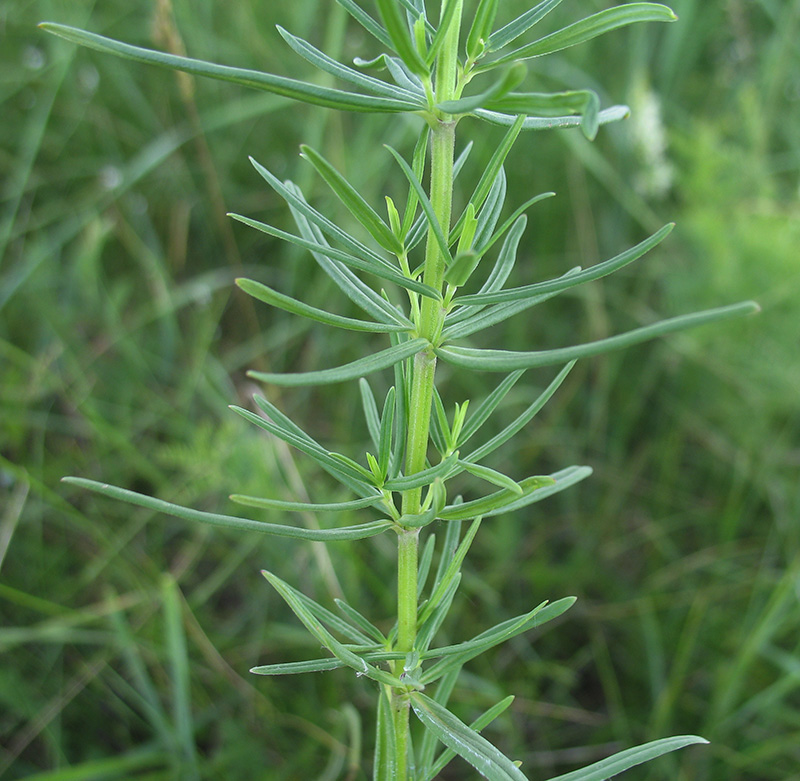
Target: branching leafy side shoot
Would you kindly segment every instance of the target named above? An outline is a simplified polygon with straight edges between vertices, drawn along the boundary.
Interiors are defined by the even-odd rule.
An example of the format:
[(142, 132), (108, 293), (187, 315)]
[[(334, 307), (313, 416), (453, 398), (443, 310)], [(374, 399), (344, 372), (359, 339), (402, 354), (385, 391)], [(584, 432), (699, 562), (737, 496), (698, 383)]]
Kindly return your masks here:
[[(239, 279), (236, 284), (257, 300), (320, 325), (387, 336), (384, 346), (348, 363), (288, 374), (252, 372), (252, 377), (269, 385), (310, 385), (358, 381), (371, 448), (360, 461), (328, 448), (262, 396), (255, 397), (255, 409), (231, 408), (250, 423), (295, 448), (344, 487), (351, 499), (307, 503), (233, 494), (238, 505), (286, 512), (363, 512), (362, 524), (311, 529), (198, 511), (124, 489), (79, 478), (66, 478), (71, 484), (187, 520), (312, 541), (357, 540), (389, 532), (397, 538), (397, 612), (395, 626), (386, 633), (355, 607), (337, 599), (337, 614), (307, 597), (270, 571), (263, 574), (327, 653), (324, 658), (254, 667), (256, 675), (285, 675), (347, 667), (372, 683), (377, 700), (373, 778), (379, 781), (432, 780), (457, 754), (491, 781), (527, 778), (525, 766), (504, 755), (480, 733), (512, 703), (508, 696), (468, 726), (447, 707), (462, 665), (486, 650), (562, 615), (575, 600), (570, 597), (542, 603), (459, 644), (437, 645), (437, 632), (457, 595), (463, 562), (480, 528), (500, 522), (499, 518), (575, 485), (592, 473), (587, 466), (570, 466), (549, 475), (504, 474), (483, 461), (526, 427), (566, 378), (575, 361), (690, 327), (740, 316), (758, 309), (750, 302), (676, 316), (587, 344), (538, 347), (530, 352), (473, 348), (461, 341), (581, 284), (588, 284), (644, 257), (669, 235), (672, 224), (600, 264), (521, 287), (508, 286), (531, 208), (554, 193), (535, 194), (523, 204), (506, 207), (505, 161), (524, 131), (576, 127), (590, 140), (604, 124), (627, 117), (627, 106), (602, 107), (597, 93), (580, 85), (569, 91), (544, 93), (528, 73), (526, 61), (569, 48), (631, 24), (675, 21), (675, 14), (665, 5), (646, 2), (623, 3), (557, 28), (549, 16), (562, 0), (544, 0), (514, 19), (505, 19), (499, 0), (376, 0), (373, 9), (355, 0), (336, 0), (384, 51), (377, 57), (342, 64), (282, 27), (278, 35), (305, 64), (333, 77), (338, 86), (320, 86), (313, 75), (298, 79), (162, 53), (55, 23), (40, 26), (72, 42), (138, 62), (239, 84), (324, 108), (352, 112), (417, 115), (420, 135), (412, 150), (385, 148), (407, 193), (406, 202), (370, 204), (337, 168), (315, 149), (302, 145), (302, 154), (360, 228), (360, 239), (310, 204), (295, 183), (282, 181), (253, 159), (254, 170), (285, 201), (297, 227), (290, 233), (248, 216), (232, 215), (240, 223), (303, 248), (362, 314), (356, 318), (317, 308), (254, 280)], [(507, 128), (460, 216), (453, 214), (454, 181), (472, 146), (456, 136), (468, 118)], [(558, 781), (600, 781), (667, 752), (705, 741), (693, 735), (656, 740), (559, 777)], [(480, 439), (483, 425), (500, 412), (504, 397), (527, 369), (553, 365), (562, 367), (539, 397), (496, 435)], [(505, 374), (485, 399), (463, 400), (449, 411), (437, 386), (436, 367), (440, 360), (459, 368)], [(394, 381), (384, 398), (376, 398), (367, 376), (391, 370)], [(466, 498), (452, 490), (452, 479), (465, 473), (476, 481)], [(432, 575), (437, 546), (439, 565)]]

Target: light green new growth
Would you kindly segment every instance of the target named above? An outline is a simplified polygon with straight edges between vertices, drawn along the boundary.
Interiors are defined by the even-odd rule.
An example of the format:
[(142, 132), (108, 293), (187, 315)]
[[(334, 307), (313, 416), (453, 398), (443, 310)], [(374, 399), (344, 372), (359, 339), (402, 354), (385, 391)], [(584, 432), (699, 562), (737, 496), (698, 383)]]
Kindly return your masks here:
[[(461, 1), (375, 0), (377, 15), (352, 0), (336, 0), (386, 50), (378, 57), (345, 65), (280, 27), (278, 31), (293, 52), (345, 85), (345, 89), (156, 52), (58, 24), (44, 23), (41, 28), (81, 45), (137, 61), (240, 84), (318, 106), (345, 111), (417, 115), (421, 135), (411, 155), (386, 147), (408, 192), (406, 203), (371, 205), (320, 152), (303, 145), (302, 154), (372, 241), (366, 244), (309, 204), (296, 184), (283, 182), (254, 160), (255, 170), (289, 206), (297, 227), (293, 234), (244, 216), (232, 215), (237, 221), (306, 249), (344, 295), (364, 312), (361, 320), (324, 311), (249, 279), (236, 280), (244, 292), (269, 305), (327, 326), (389, 335), (387, 347), (349, 363), (298, 374), (250, 373), (259, 382), (290, 386), (358, 381), (373, 450), (360, 462), (326, 448), (264, 398), (254, 398), (259, 413), (233, 406), (234, 412), (304, 453), (350, 491), (354, 498), (341, 502), (304, 503), (240, 495), (230, 497), (240, 505), (286, 511), (364, 511), (366, 521), (355, 526), (311, 529), (196, 511), (117, 487), (77, 478), (68, 481), (102, 494), (190, 520), (309, 540), (356, 540), (391, 531), (398, 537), (396, 625), (386, 634), (355, 608), (337, 599), (341, 615), (334, 614), (268, 571), (265, 576), (328, 654), (325, 658), (255, 667), (254, 674), (280, 675), (347, 667), (373, 681), (377, 698), (373, 778), (377, 781), (432, 780), (456, 754), (491, 781), (526, 779), (525, 770), (479, 734), (512, 703), (508, 696), (468, 726), (448, 709), (448, 700), (463, 664), (486, 650), (561, 615), (575, 600), (569, 597), (543, 604), (461, 643), (436, 647), (435, 637), (457, 593), (464, 560), (482, 522), (549, 497), (591, 475), (589, 467), (571, 466), (547, 476), (506, 475), (481, 462), (520, 431), (556, 392), (576, 360), (697, 325), (737, 317), (758, 309), (749, 302), (667, 319), (591, 343), (523, 352), (469, 347), (457, 342), (576, 286), (596, 280), (640, 259), (669, 235), (672, 224), (610, 260), (527, 286), (506, 288), (525, 229), (527, 210), (551, 192), (533, 197), (500, 222), (505, 196), (504, 161), (523, 130), (578, 127), (591, 140), (601, 126), (627, 116), (624, 105), (602, 109), (596, 92), (584, 89), (551, 93), (526, 91), (527, 60), (559, 51), (632, 23), (676, 20), (667, 6), (644, 2), (621, 4), (539, 36), (530, 33), (561, 1), (545, 0), (515, 19), (496, 24), (504, 9), (498, 0)], [(460, 214), (453, 214), (454, 178), (470, 152), (458, 143), (456, 130), (467, 116), (508, 128)], [(541, 396), (495, 436), (467, 447), (527, 368), (549, 365), (564, 366)], [(485, 400), (459, 403), (450, 415), (435, 384), (438, 360), (467, 369), (507, 374)], [(559, 777), (558, 781), (600, 781), (668, 752), (705, 740), (692, 735), (654, 741)], [(451, 479), (465, 472), (474, 477), (479, 497), (466, 501), (449, 491)], [(392, 368), (394, 383), (380, 404), (365, 376)], [(437, 571), (431, 576), (435, 540), (427, 528), (436, 521), (445, 529)], [(401, 296), (385, 296), (381, 288), (392, 282)], [(493, 74), (475, 89), (470, 82), (480, 74)], [(476, 275), (484, 281), (462, 293)], [(420, 535), (428, 538), (420, 555)]]

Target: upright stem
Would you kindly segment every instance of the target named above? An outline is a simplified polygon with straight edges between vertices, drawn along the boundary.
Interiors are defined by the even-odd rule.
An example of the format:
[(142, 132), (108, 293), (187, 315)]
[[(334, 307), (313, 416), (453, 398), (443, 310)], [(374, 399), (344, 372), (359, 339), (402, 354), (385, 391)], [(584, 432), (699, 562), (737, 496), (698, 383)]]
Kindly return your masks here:
[[(431, 349), (416, 355), (412, 367), (406, 451), (405, 475), (410, 475), (425, 469), (429, 437), (429, 427), (435, 378), (436, 358)], [(395, 650), (405, 652), (413, 651), (417, 630), (417, 582), (419, 529), (410, 529), (400, 533), (398, 539), (398, 633)], [(446, 236), (449, 232), (452, 208), (455, 122), (444, 116), (432, 130), (430, 201), (437, 219)], [(435, 90), (437, 103), (455, 98), (458, 64), (457, 53), (463, 0), (449, 0), (457, 5), (456, 11), (437, 63)], [(409, 705), (407, 696), (402, 689), (393, 689), (392, 696), (396, 744), (396, 779), (404, 781), (408, 778), (407, 756), (408, 752)], [(440, 292), (444, 283), (445, 259), (432, 231), (428, 230), (423, 281)], [(421, 305), (418, 334), (434, 342), (441, 331), (445, 313), (440, 303), (426, 296)], [(402, 513), (411, 515), (420, 512), (422, 493), (421, 488), (405, 491), (402, 497)]]

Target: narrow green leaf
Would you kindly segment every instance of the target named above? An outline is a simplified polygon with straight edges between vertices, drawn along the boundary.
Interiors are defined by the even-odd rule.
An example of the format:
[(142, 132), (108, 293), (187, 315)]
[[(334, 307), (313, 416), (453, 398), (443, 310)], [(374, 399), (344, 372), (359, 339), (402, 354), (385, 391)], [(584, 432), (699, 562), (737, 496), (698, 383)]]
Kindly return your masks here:
[(368, 356), (338, 367), (303, 373), (285, 374), (250, 371), (247, 375), (262, 382), (285, 386), (299, 386), (336, 383), (359, 378), (391, 366), (429, 347), (428, 340), (421, 338), (417, 338), (393, 347), (390, 347)]
[(488, 110), (510, 114), (532, 116), (547, 115), (552, 112), (582, 114), (581, 125), (587, 138), (592, 141), (596, 135), (599, 124), (600, 103), (597, 94), (590, 90), (581, 90), (556, 93), (510, 93), (490, 98), (481, 105)]
[(407, 27), (397, 4), (396, 0), (376, 0), (380, 14), (394, 49), (409, 69), (416, 75), (427, 76), (430, 70), (420, 54), (411, 38)]
[(524, 352), (479, 349), (459, 347), (443, 347), (434, 349), (437, 356), (450, 363), (479, 371), (510, 371), (550, 365), (597, 355), (646, 341), (662, 335), (714, 322), (726, 320), (758, 312), (760, 308), (753, 301), (736, 304), (672, 318), (632, 330), (622, 334), (583, 344), (562, 348), (542, 351)]
[(309, 161), (330, 187), (343, 204), (350, 212), (383, 248), (397, 255), (403, 254), (403, 246), (398, 238), (375, 211), (357, 191), (325, 158), (308, 145), (301, 145), (301, 156)]
[(393, 46), (386, 30), (382, 27), (353, 0), (336, 0), (337, 3), (346, 9), (355, 20), (380, 42), (389, 49)]
[(264, 223), (236, 214), (229, 214), (234, 219), (266, 234), (279, 238), (308, 250), (316, 254), (322, 254), (333, 260), (351, 267), (371, 274), (377, 277), (436, 300), (440, 300), (440, 294), (431, 287), (415, 280), (405, 276), (396, 268), (383, 259), (373, 256), (357, 257), (341, 250), (294, 235)]
[(258, 675), (271, 676), (275, 676), (288, 675), (327, 671), (340, 668), (345, 666), (343, 662), (336, 658), (325, 658), (313, 660), (257, 666), (250, 669), (250, 673)]
[(291, 512), (340, 512), (381, 505), (383, 498), (380, 494), (355, 500), (335, 503), (312, 503), (287, 501), (263, 497), (257, 497), (237, 494), (233, 494), (229, 498), (237, 504), (264, 509), (273, 509)]
[(421, 528), (428, 525), (438, 518), (437, 517), (446, 504), (446, 491), (443, 482), (437, 478), (430, 487), (431, 495), (431, 506), (419, 513), (411, 514), (404, 514), (395, 522), (400, 526), (407, 528)]
[[(548, 386), (526, 410), (500, 432), (483, 445), (469, 454), (465, 459), (471, 461), (480, 461), (507, 442), (527, 424), (545, 405), (558, 389), (574, 366), (576, 361), (572, 361), (565, 366)], [(506, 393), (506, 387), (510, 388), (517, 380), (520, 375), (520, 369), (507, 377), (505, 381), (498, 387), (498, 391), (502, 391), (502, 395), (490, 396), (490, 404), (496, 406)], [(470, 435), (477, 430), (476, 424), (480, 425), (483, 421), (477, 418), (470, 428)], [(494, 407), (489, 406), (488, 410), (481, 410), (482, 414), (489, 415)], [(466, 438), (462, 437), (460, 445), (466, 442)]]
[(491, 34), (486, 47), (487, 51), (497, 51), (510, 43), (536, 24), (563, 1), (561, 0), (544, 0), (508, 24)]
[(338, 598), (334, 600), (337, 606), (340, 610), (350, 621), (354, 626), (358, 628), (367, 636), (379, 644), (385, 646), (386, 642), (386, 638), (381, 631), (357, 610), (344, 601)]
[(461, 287), (467, 282), (479, 264), (481, 259), (481, 255), (472, 250), (457, 254), (452, 264), (445, 273), (444, 279), (450, 285), (454, 287)]
[(262, 574), (279, 593), (295, 614), (317, 640), (330, 650), (333, 655), (347, 666), (355, 670), (359, 674), (364, 675), (380, 683), (396, 687), (404, 685), (398, 678), (370, 664), (362, 657), (348, 649), (331, 635), (314, 615), (310, 611), (298, 591), (272, 573), (262, 569)]
[(481, 524), (481, 517), (470, 516), (473, 520), (469, 528), (452, 556), (448, 559), (440, 577), (438, 578), (430, 598), (420, 612), (418, 621), (421, 625), (438, 606), (447, 592), (453, 580), (459, 573), (464, 560)]
[(226, 66), (138, 47), (75, 28), (53, 23), (42, 23), (40, 27), (71, 42), (128, 59), (161, 67), (183, 71), (198, 76), (204, 76), (266, 91), (298, 101), (335, 109), (360, 112), (399, 113), (419, 111), (419, 104), (393, 98), (362, 95), (304, 82), (263, 72)]
[(416, 94), (362, 73), (336, 61), (303, 39), (292, 35), (278, 24), (277, 29), (280, 34), (293, 50), (309, 62), (324, 71), (341, 79), (352, 83), (381, 96), (392, 98), (400, 97), (412, 103), (419, 103), (421, 108), (426, 108), (425, 104), (421, 102)]
[[(521, 130), (540, 130), (573, 128), (585, 125), (585, 118), (573, 116), (545, 117), (528, 116), (524, 119)], [(473, 112), (475, 116), (491, 124), (509, 127), (517, 119), (516, 115), (479, 108)], [(630, 114), (629, 106), (619, 105), (610, 107), (599, 112), (596, 122), (597, 127), (628, 118)]]
[(378, 705), (376, 731), (376, 744), (374, 756), (373, 781), (396, 781), (396, 742), (394, 722), (388, 690), (381, 686), (378, 694), (379, 700)]
[(506, 757), (476, 731), (468, 727), (453, 714), (430, 698), (419, 692), (414, 692), (411, 696), (411, 705), (419, 720), (446, 746), (461, 756), (490, 781), (526, 781), (525, 777), (512, 761)]
[(486, 253), (514, 224), (519, 217), (523, 216), (524, 212), (533, 205), (542, 200), (555, 196), (555, 192), (546, 192), (535, 196), (527, 200), (521, 205), (506, 219), (501, 227), (496, 231), (488, 235), (482, 232), (476, 237), (475, 246), (482, 254)]
[(432, 533), (426, 541), (419, 559), (417, 583), (418, 600), (422, 592), (426, 583), (430, 570), (435, 544), (436, 536)]
[[(446, 527), (443, 544), (438, 563), (432, 587), (431, 593), (435, 593), (438, 589), (450, 566), (459, 544), (461, 526), (461, 522), (450, 522)], [(424, 606), (421, 611), (424, 613)]]
[(480, 0), (477, 8), (474, 13), (473, 22), (467, 37), (466, 52), (468, 60), (474, 60), (481, 56), (485, 50), (493, 26), (499, 0)]
[(359, 379), (359, 386), (362, 402), (362, 406), (371, 440), (375, 448), (378, 449), (380, 438), (380, 420), (375, 399), (368, 381), (364, 378)]
[(606, 261), (597, 264), (576, 274), (564, 275), (558, 278), (517, 288), (457, 297), (454, 302), (462, 305), (491, 304), (517, 300), (538, 294), (560, 292), (583, 283), (596, 280), (606, 276), (640, 258), (664, 240), (671, 233), (675, 223), (669, 223), (652, 235), (633, 247)]
[[(510, 695), (490, 708), (470, 724), (470, 728), (479, 732), (500, 716), (504, 712), (508, 709), (515, 699), (513, 695)], [(431, 769), (428, 773), (424, 775), (421, 781), (433, 781), (452, 759), (456, 756), (455, 752), (448, 748), (440, 755), (432, 765)]]
[(501, 167), (491, 187), (483, 206), (477, 216), (477, 222), (472, 244), (480, 252), (481, 247), (489, 245), (489, 240), (493, 233), (505, 202), (507, 191), (507, 178), (503, 167)]
[(198, 521), (212, 525), (293, 538), (325, 542), (337, 540), (355, 540), (374, 536), (381, 533), (392, 526), (391, 521), (381, 520), (354, 526), (329, 529), (310, 529), (266, 523), (237, 517), (205, 512), (187, 508), (132, 491), (91, 480), (74, 477), (65, 477), (63, 481), (101, 494), (116, 499), (187, 520)]
[(671, 22), (677, 20), (677, 16), (666, 6), (653, 3), (641, 2), (625, 4), (604, 10), (509, 53), (492, 62), (491, 66), (477, 67), (476, 72), (508, 62), (542, 56), (582, 43), (621, 27), (640, 22)]
[[(511, 389), (522, 376), (525, 371), (519, 370), (509, 374), (481, 403), (470, 416), (463, 427), (458, 440), (458, 448), (462, 447), (482, 426), (496, 409)], [(471, 458), (467, 460), (477, 460)]]
[(408, 328), (398, 324), (366, 321), (338, 315), (316, 308), (273, 290), (260, 282), (243, 278), (238, 278), (235, 283), (249, 295), (276, 308), (328, 325), (354, 331), (374, 333), (407, 332)]
[(452, 469), (457, 466), (458, 458), (458, 454), (454, 453), (445, 458), (438, 464), (415, 473), (411, 475), (395, 478), (386, 482), (383, 488), (390, 491), (406, 491), (432, 484), (436, 478), (445, 479), (448, 477)]
[[(486, 199), (497, 176), (506, 158), (523, 127), (525, 120), (525, 116), (518, 116), (513, 122), (509, 130), (495, 150), (474, 191), (468, 202), (478, 212)], [(450, 235), (454, 237), (460, 235), (467, 213), (465, 209), (453, 228)]]
[(481, 633), (465, 643), (431, 650), (425, 654), (426, 658), (434, 658), (438, 655), (440, 659), (426, 670), (421, 677), (421, 681), (425, 686), (449, 674), (455, 669), (460, 669), (465, 663), (482, 654), (489, 649), (540, 626), (560, 616), (576, 602), (576, 597), (566, 597), (551, 603), (544, 602), (529, 612), (504, 621)]
[[(424, 174), (427, 150), (430, 133), (430, 129), (427, 125), (420, 134), (416, 144), (412, 158), (412, 169), (418, 181), (422, 181)], [(409, 190), (401, 228), (402, 236), (408, 241), (410, 232), (414, 222), (418, 200), (417, 192), (409, 182)]]
[(523, 490), (521, 486), (511, 478), (506, 475), (488, 467), (465, 460), (459, 460), (459, 464), (465, 470), (471, 474), (490, 483), (513, 492), (519, 495), (523, 495)]
[(692, 745), (709, 743), (706, 739), (696, 736), (678, 736), (654, 741), (620, 752), (606, 759), (581, 769), (549, 779), (549, 781), (604, 781), (633, 767), (679, 749)]
[(524, 63), (518, 62), (513, 64), (503, 72), (498, 80), (486, 90), (478, 94), (444, 102), (438, 103), (436, 107), (447, 114), (455, 115), (468, 114), (481, 107), (493, 108), (492, 104), (499, 101), (524, 80), (527, 73), (527, 69)]
[(448, 614), (452, 603), (463, 576), (458, 571), (448, 583), (447, 588), (442, 595), (437, 604), (424, 619), (418, 622), (418, 631), (415, 643), (415, 649), (422, 654), (424, 654), (440, 629), (441, 625)]
[(387, 393), (381, 417), (378, 448), (379, 452), (378, 459), (379, 467), (382, 474), (388, 474), (389, 464), (393, 441), (393, 432), (395, 408), (395, 389), (392, 385)]
[(417, 177), (399, 153), (390, 146), (384, 145), (396, 160), (415, 192), (427, 219), (428, 224), (432, 230), (447, 265), (452, 263), (448, 242), (443, 231), (447, 226), (441, 226), (425, 190)]
[[(503, 513), (519, 501), (520, 494), (516, 491), (509, 489), (504, 489), (478, 499), (458, 505), (450, 505), (443, 510), (439, 517), (443, 520), (466, 520), (479, 516), (488, 517)], [(534, 492), (545, 487), (554, 485), (555, 481), (551, 476), (534, 476), (527, 478), (519, 483), (523, 498), (527, 498)]]
[(260, 396), (254, 396), (257, 405), (272, 418), (268, 419), (232, 404), (230, 409), (256, 426), (270, 433), (309, 456), (336, 479), (363, 497), (375, 495), (375, 488), (371, 481), (364, 478), (362, 468), (355, 469), (335, 456), (303, 432), (287, 426), (285, 420), (275, 420), (276, 408)]

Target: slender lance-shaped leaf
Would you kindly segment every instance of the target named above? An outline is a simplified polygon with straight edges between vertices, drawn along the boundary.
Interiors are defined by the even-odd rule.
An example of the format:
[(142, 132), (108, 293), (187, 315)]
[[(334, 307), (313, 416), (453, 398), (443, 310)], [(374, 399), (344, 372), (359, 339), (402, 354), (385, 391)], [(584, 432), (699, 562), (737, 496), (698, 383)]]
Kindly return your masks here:
[(581, 90), (556, 93), (510, 93), (490, 99), (483, 104), (486, 109), (513, 114), (538, 115), (552, 112), (581, 114), (581, 126), (585, 136), (591, 141), (595, 138), (599, 125), (600, 100), (597, 94), (590, 90)]
[(127, 44), (102, 36), (75, 28), (53, 23), (41, 23), (41, 28), (77, 44), (139, 62), (182, 71), (198, 76), (204, 76), (263, 90), (295, 100), (330, 108), (359, 112), (393, 113), (419, 111), (418, 103), (397, 99), (352, 93), (253, 70), (231, 67), (161, 52)]
[[(565, 366), (548, 386), (531, 405), (511, 423), (486, 443), (475, 450), (465, 458), (469, 461), (480, 461), (507, 442), (527, 424), (545, 405), (564, 381), (576, 362), (572, 361)], [(510, 388), (520, 375), (519, 370), (510, 375), (497, 389), (498, 396), (491, 395), (487, 400), (490, 404), (498, 404), (506, 392), (506, 387)], [(468, 437), (476, 430), (476, 424), (482, 422), (477, 413), (483, 411), (479, 409), (476, 413), (476, 421), (465, 428), (465, 432), (468, 436), (461, 437), (460, 444), (464, 443)]]
[(435, 60), (443, 44), (449, 29), (451, 23), (455, 17), (455, 12), (459, 4), (452, 2), (448, 2), (442, 4), (442, 13), (438, 27), (432, 39), (425, 58), (426, 65), (430, 68)]
[(324, 658), (304, 661), (257, 666), (250, 669), (251, 674), (270, 676), (275, 676), (299, 674), (314, 672), (328, 671), (341, 668), (345, 666), (343, 662), (336, 658)]
[(555, 484), (553, 477), (547, 476), (533, 476), (521, 481), (517, 486), (522, 489), (522, 499), (518, 491), (509, 489), (503, 489), (482, 498), (461, 504), (448, 506), (438, 516), (443, 520), (466, 520), (477, 516), (490, 517), (506, 511), (519, 502), (523, 501), (536, 491)]
[(482, 54), (491, 33), (498, 4), (498, 0), (480, 0), (474, 15), (473, 22), (467, 37), (466, 49), (467, 57), (474, 60)]
[(497, 51), (510, 43), (536, 24), (563, 1), (561, 0), (544, 0), (508, 24), (491, 34), (486, 47), (487, 51)]
[(406, 491), (432, 484), (436, 478), (445, 479), (449, 476), (452, 469), (457, 465), (458, 457), (458, 453), (453, 453), (436, 465), (407, 476), (398, 477), (386, 482), (383, 489), (393, 491)]
[(669, 7), (660, 4), (641, 2), (626, 4), (607, 9), (577, 22), (536, 41), (506, 54), (490, 63), (476, 68), (476, 72), (490, 69), (507, 62), (546, 55), (590, 40), (607, 32), (638, 22), (669, 22), (676, 21), (677, 17)]
[[(519, 370), (509, 374), (484, 400), (474, 411), (467, 420), (460, 433), (458, 441), (459, 448), (464, 445), (481, 427), (485, 423), (517, 381), (522, 377), (525, 371)], [(468, 460), (480, 460), (471, 458)]]
[(558, 278), (517, 288), (457, 297), (453, 302), (464, 305), (481, 304), (479, 305), (492, 304), (522, 299), (526, 297), (544, 293), (555, 293), (583, 283), (596, 280), (606, 276), (640, 258), (664, 240), (671, 233), (675, 223), (669, 223), (654, 234), (635, 246), (606, 261), (597, 264), (576, 274), (564, 275)]
[(386, 349), (344, 365), (334, 368), (303, 373), (271, 373), (251, 371), (247, 375), (262, 382), (285, 386), (301, 386), (336, 383), (358, 378), (392, 366), (396, 363), (410, 357), (428, 347), (430, 342), (423, 338), (417, 338)]
[[(515, 699), (513, 695), (510, 695), (490, 708), (470, 724), (470, 728), (479, 732), (499, 717), (504, 712), (508, 709)], [(456, 756), (455, 752), (448, 748), (444, 751), (441, 754), (432, 765), (430, 771), (424, 774), (421, 781), (433, 781), (452, 759)]]
[[(510, 128), (494, 152), (475, 189), (468, 203), (472, 205), (477, 214), (490, 192), (492, 186), (504, 163), (506, 158), (523, 127), (525, 120), (525, 116), (519, 116), (513, 120)], [(450, 233), (451, 240), (457, 238), (463, 228), (467, 213), (466, 207)]]
[(381, 43), (388, 48), (392, 47), (391, 39), (385, 29), (380, 25), (356, 3), (352, 0), (336, 0), (337, 3), (347, 10), (354, 19)]
[(427, 108), (415, 93), (409, 92), (370, 76), (336, 61), (303, 39), (293, 35), (279, 25), (276, 29), (293, 50), (309, 62), (324, 71), (341, 79), (352, 83), (376, 94), (392, 98), (400, 95), (410, 102), (419, 102), (421, 108)]
[(446, 746), (461, 756), (490, 781), (526, 781), (525, 777), (515, 764), (476, 731), (468, 727), (448, 710), (420, 692), (414, 692), (411, 696), (411, 705), (416, 715), (426, 728), (432, 732)]
[(286, 241), (309, 250), (314, 253), (322, 254), (333, 260), (368, 273), (397, 285), (437, 300), (441, 298), (438, 292), (429, 286), (405, 276), (386, 261), (369, 257), (363, 259), (338, 249), (291, 234), (269, 225), (237, 214), (229, 214), (234, 219), (264, 233)]
[(249, 295), (276, 308), (328, 325), (359, 332), (383, 333), (396, 332), (408, 332), (408, 328), (398, 324), (379, 323), (361, 320), (338, 315), (316, 308), (273, 290), (262, 283), (250, 279), (238, 278), (235, 283)]
[[(583, 117), (570, 116), (552, 117), (541, 117), (529, 116), (522, 122), (522, 130), (541, 130), (574, 128), (582, 125), (584, 121)], [(517, 118), (517, 116), (480, 108), (473, 112), (475, 116), (494, 125), (505, 126), (511, 126)], [(625, 119), (630, 115), (629, 106), (619, 105), (600, 111), (597, 117), (597, 125), (600, 126)]]
[(394, 723), (389, 691), (385, 688), (381, 687), (378, 694), (379, 698), (376, 729), (376, 742), (373, 769), (373, 781), (396, 781), (396, 740)]
[(581, 769), (549, 779), (549, 781), (605, 781), (633, 767), (679, 749), (692, 745), (709, 743), (706, 739), (696, 736), (677, 736), (650, 742), (618, 753), (608, 758)]
[[(375, 488), (371, 480), (367, 481), (358, 469), (354, 469), (351, 465), (340, 460), (304, 433), (288, 428), (280, 422), (262, 417), (242, 408), (231, 406), (232, 410), (256, 426), (265, 430), (309, 456), (337, 480), (362, 497), (375, 496)], [(256, 403), (269, 415), (273, 415), (269, 404), (265, 399), (255, 396)]]
[(245, 495), (234, 494), (229, 497), (236, 504), (264, 509), (273, 509), (291, 512), (340, 512), (380, 505), (384, 499), (380, 494), (349, 501), (334, 503), (317, 503), (297, 502)]
[(301, 156), (308, 160), (314, 167), (349, 211), (384, 249), (398, 255), (403, 253), (403, 246), (398, 238), (374, 210), (355, 189), (326, 159), (310, 146), (301, 145)]
[(429, 225), (432, 229), (437, 242), (447, 265), (451, 265), (452, 261), (447, 239), (444, 234), (443, 229), (447, 226), (441, 226), (435, 213), (432, 205), (421, 183), (403, 157), (395, 150), (389, 146), (385, 145), (388, 150), (396, 160), (415, 192), (425, 214)]
[(87, 479), (74, 477), (65, 477), (62, 481), (91, 490), (106, 496), (187, 520), (203, 522), (212, 525), (287, 537), (316, 541), (354, 540), (367, 538), (381, 533), (393, 525), (389, 520), (381, 520), (355, 526), (321, 530), (272, 524), (231, 516), (205, 512), (187, 508), (129, 490)]
[(523, 490), (520, 485), (511, 478), (504, 474), (485, 466), (465, 460), (459, 460), (459, 465), (467, 472), (494, 485), (511, 491), (519, 495), (523, 495)]
[(423, 621), (418, 621), (418, 631), (415, 643), (415, 649), (424, 655), (450, 611), (451, 605), (463, 577), (459, 571), (453, 578), (436, 606)]
[(597, 355), (646, 341), (665, 334), (679, 331), (713, 322), (725, 320), (758, 312), (760, 307), (754, 302), (743, 302), (738, 304), (698, 312), (669, 319), (601, 340), (563, 348), (542, 351), (524, 352), (479, 349), (460, 347), (443, 347), (435, 349), (435, 354), (451, 364), (481, 371), (511, 371), (555, 364)]
[(328, 632), (322, 624), (310, 611), (298, 591), (272, 573), (262, 569), (262, 574), (279, 593), (312, 635), (327, 648), (339, 660), (359, 673), (381, 683), (396, 687), (404, 685), (398, 678), (370, 664), (362, 657), (354, 653), (348, 649)]
[(368, 381), (364, 378), (359, 379), (359, 386), (362, 402), (362, 406), (371, 440), (375, 448), (379, 449), (381, 423), (374, 396)]
[(465, 97), (455, 100), (445, 101), (437, 104), (438, 109), (448, 114), (455, 115), (469, 113), (482, 106), (487, 106), (503, 97), (523, 81), (527, 72), (526, 66), (522, 63), (513, 63), (493, 85), (483, 92), (476, 95)]
[(358, 611), (347, 603), (340, 599), (335, 599), (335, 603), (340, 610), (350, 621), (355, 626), (379, 644), (385, 645), (386, 639), (382, 632), (367, 619)]
[(396, 0), (375, 0), (394, 49), (409, 69), (416, 75), (427, 75), (430, 69), (418, 51), (410, 35)]
[(545, 192), (532, 197), (519, 206), (505, 221), (500, 228), (484, 238), (487, 234), (481, 233), (476, 237), (475, 246), (482, 254), (488, 251), (506, 232), (525, 211), (533, 205), (542, 200), (555, 196), (555, 192)]

